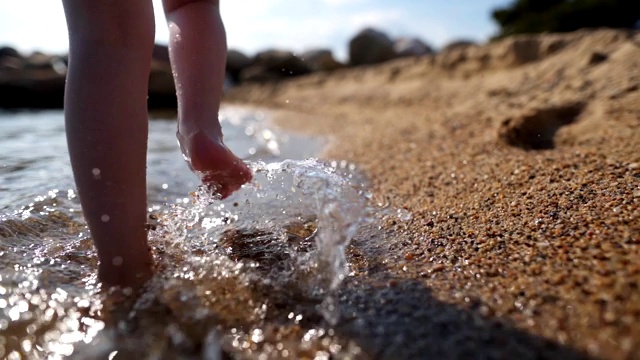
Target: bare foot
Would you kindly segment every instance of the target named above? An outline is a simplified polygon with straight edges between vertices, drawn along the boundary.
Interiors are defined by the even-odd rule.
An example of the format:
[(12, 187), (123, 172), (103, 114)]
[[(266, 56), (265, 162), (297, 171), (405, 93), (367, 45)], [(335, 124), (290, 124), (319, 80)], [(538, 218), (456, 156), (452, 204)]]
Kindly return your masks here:
[(202, 182), (212, 191), (218, 194), (223, 198), (227, 197), (236, 190), (252, 179), (252, 174), (250, 169), (235, 155), (223, 144), (221, 137), (210, 136), (199, 130), (187, 136), (182, 135), (179, 131), (177, 135), (181, 150), (185, 159), (193, 171), (197, 173), (201, 178)]

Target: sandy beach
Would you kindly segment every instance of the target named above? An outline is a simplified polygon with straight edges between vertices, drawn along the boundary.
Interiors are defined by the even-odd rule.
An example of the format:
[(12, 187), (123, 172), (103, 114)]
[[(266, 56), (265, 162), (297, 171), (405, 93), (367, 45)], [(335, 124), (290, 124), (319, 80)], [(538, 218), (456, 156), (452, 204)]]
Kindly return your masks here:
[[(410, 221), (389, 219), (385, 226), (390, 238), (378, 259), (351, 260), (356, 277), (348, 286), (356, 288), (361, 277), (365, 296), (368, 285), (378, 289), (375, 302), (391, 302), (399, 315), (398, 320), (374, 305), (371, 310), (372, 330), (349, 335), (370, 344), (376, 358), (418, 358), (426, 354), (444, 358), (485, 357), (578, 358), (640, 359), (640, 32), (598, 30), (509, 38), (481, 46), (473, 45), (426, 57), (399, 59), (378, 65), (314, 74), (276, 83), (243, 85), (228, 93), (226, 102), (271, 109), (276, 123), (288, 130), (331, 137), (324, 158), (353, 161), (369, 177), (376, 202), (410, 211)], [(376, 331), (377, 326), (391, 329), (392, 333)]]

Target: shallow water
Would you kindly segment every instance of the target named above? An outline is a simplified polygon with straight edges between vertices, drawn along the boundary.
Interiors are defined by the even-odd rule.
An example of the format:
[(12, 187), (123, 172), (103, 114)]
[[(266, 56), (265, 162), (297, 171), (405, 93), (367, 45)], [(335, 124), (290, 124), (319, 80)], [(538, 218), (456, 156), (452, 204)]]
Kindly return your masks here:
[(322, 148), (321, 140), (283, 134), (268, 127), (264, 113), (238, 108), (225, 108), (221, 115), (227, 146), (251, 163), (256, 175), (254, 182), (221, 202), (198, 189), (198, 178), (188, 171), (175, 142), (175, 121), (158, 119), (150, 123), (148, 166), (149, 221), (154, 224), (149, 238), (160, 270), (139, 297), (118, 304), (113, 296), (100, 291), (96, 277), (97, 259), (83, 219), (70, 172), (61, 112), (0, 113), (0, 357), (58, 358), (72, 356), (79, 358), (219, 358), (224, 354), (244, 358), (351, 358), (364, 356), (357, 344), (336, 334), (332, 327), (341, 319), (335, 294), (350, 270), (344, 252), (351, 239), (364, 228), (373, 228), (365, 183), (353, 165), (343, 162), (322, 163), (310, 158)]

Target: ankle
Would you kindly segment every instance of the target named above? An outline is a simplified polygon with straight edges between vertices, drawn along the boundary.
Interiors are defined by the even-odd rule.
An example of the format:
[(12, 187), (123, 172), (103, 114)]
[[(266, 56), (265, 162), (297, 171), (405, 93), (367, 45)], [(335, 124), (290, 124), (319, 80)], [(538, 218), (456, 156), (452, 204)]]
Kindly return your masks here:
[(217, 117), (213, 120), (210, 120), (206, 122), (189, 121), (183, 120), (181, 116), (178, 123), (178, 133), (184, 138), (188, 138), (192, 137), (195, 133), (201, 132), (205, 134), (209, 138), (217, 140), (221, 140), (223, 136), (222, 129)]
[(126, 259), (120, 256), (113, 257), (111, 261), (106, 260), (100, 262), (98, 273), (99, 279), (105, 288), (116, 287), (120, 287), (124, 288), (129, 287), (136, 289), (142, 286), (152, 277), (154, 270), (153, 260), (149, 253), (149, 256), (145, 256), (133, 259), (129, 258)]

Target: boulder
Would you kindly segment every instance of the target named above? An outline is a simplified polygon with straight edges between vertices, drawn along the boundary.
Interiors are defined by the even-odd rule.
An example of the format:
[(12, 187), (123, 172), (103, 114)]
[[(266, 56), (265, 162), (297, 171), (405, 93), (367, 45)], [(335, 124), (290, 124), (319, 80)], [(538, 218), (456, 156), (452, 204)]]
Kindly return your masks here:
[(150, 108), (171, 108), (176, 106), (175, 87), (173, 77), (169, 63), (153, 59), (149, 75), (148, 100), (148, 104)]
[(64, 60), (60, 57), (36, 52), (26, 57), (21, 56), (15, 49), (5, 47), (0, 50), (0, 108), (61, 108), (63, 105), (66, 65), (58, 64)]
[(456, 40), (449, 43), (441, 49), (441, 52), (445, 52), (457, 50), (461, 50), (477, 44), (472, 40), (460, 39), (461, 40)]
[(23, 67), (12, 71), (8, 71), (4, 69), (0, 69), (0, 108), (10, 109), (25, 108), (62, 108), (63, 104), (65, 80), (65, 75), (57, 72), (52, 67), (44, 68), (31, 68)]
[(60, 74), (65, 75), (66, 75), (67, 70), (69, 61), (68, 60), (68, 55), (63, 55), (65, 56), (54, 56), (51, 60), (51, 65), (54, 70), (55, 71)]
[(175, 109), (177, 106), (177, 100), (175, 92), (175, 86), (171, 69), (168, 46), (160, 44), (155, 44), (152, 53), (152, 60), (149, 77), (147, 105), (149, 109)]
[(22, 57), (20, 53), (15, 49), (11, 47), (3, 46), (5, 47), (0, 47), (0, 59), (2, 59), (7, 57), (20, 58)]
[(14, 70), (21, 69), (24, 65), (24, 59), (21, 55), (16, 49), (9, 47), (0, 47), (0, 70)]
[[(7, 50), (3, 48), (0, 52), (0, 108), (11, 109), (23, 108), (40, 109), (63, 108), (65, 82), (68, 60), (67, 56), (52, 55), (36, 52), (26, 57), (16, 56), (17, 52)], [(150, 108), (176, 108), (176, 101), (172, 73), (168, 60), (168, 56), (156, 56), (154, 49), (154, 58), (151, 65), (149, 80), (149, 93), (148, 104)]]
[(151, 66), (150, 72), (149, 83), (149, 92), (166, 93), (175, 93), (175, 87), (172, 74), (170, 67), (164, 65), (163, 63), (154, 61)]
[(155, 61), (169, 63), (170, 61), (168, 46), (159, 44), (154, 44), (154, 46), (152, 52), (152, 59)]
[(240, 51), (231, 49), (227, 52), (226, 63), (226, 71), (233, 81), (236, 82), (239, 80), (241, 71), (248, 67), (251, 63), (251, 59), (246, 55)]
[(307, 65), (312, 71), (332, 71), (344, 67), (345, 65), (337, 61), (333, 56), (331, 50), (325, 49), (318, 49), (304, 52), (301, 56), (301, 58)]
[(393, 47), (396, 57), (420, 56), (431, 55), (434, 53), (433, 49), (423, 41), (417, 38), (400, 38), (394, 41)]
[(68, 56), (63, 56), (46, 54), (39, 52), (35, 52), (30, 55), (24, 59), (23, 66), (24, 69), (30, 69), (53, 70), (61, 75), (66, 75), (68, 64)]
[(241, 82), (261, 82), (277, 80), (288, 77), (303, 75), (309, 73), (310, 69), (301, 59), (291, 52), (287, 51), (273, 50), (269, 50), (257, 53), (250, 65), (242, 70), (239, 77)]
[(377, 30), (370, 28), (368, 28), (363, 30), (350, 40), (349, 45), (349, 54), (350, 64), (355, 66), (380, 63), (392, 59), (395, 55), (393, 42), (387, 35)]

